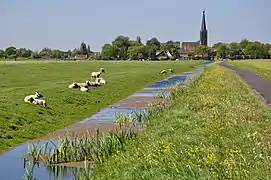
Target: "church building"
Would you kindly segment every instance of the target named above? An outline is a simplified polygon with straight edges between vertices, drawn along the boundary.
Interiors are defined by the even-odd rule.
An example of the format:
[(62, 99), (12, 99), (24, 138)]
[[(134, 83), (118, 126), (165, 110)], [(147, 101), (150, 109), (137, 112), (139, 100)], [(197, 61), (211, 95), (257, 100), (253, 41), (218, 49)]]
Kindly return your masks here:
[(180, 45), (180, 49), (178, 51), (181, 58), (182, 59), (188, 59), (188, 54), (193, 52), (199, 45), (202, 45), (207, 46), (208, 44), (208, 33), (206, 24), (205, 11), (203, 11), (202, 20), (201, 28), (200, 33), (200, 40), (196, 42), (181, 42)]

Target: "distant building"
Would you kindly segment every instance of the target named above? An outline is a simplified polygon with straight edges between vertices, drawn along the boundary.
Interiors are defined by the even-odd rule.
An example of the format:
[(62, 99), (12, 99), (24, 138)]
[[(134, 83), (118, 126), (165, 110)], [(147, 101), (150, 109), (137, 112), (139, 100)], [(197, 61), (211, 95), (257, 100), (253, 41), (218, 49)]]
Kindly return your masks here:
[(102, 54), (99, 52), (94, 52), (95, 57), (96, 56), (100, 56)]
[(50, 59), (53, 59), (51, 55), (47, 54), (44, 55), (40, 57), (43, 59), (48, 59), (46, 60)]
[(77, 55), (73, 58), (76, 60), (85, 60), (89, 57), (86, 55)]
[(195, 42), (182, 42), (180, 43), (180, 47), (178, 51), (179, 54), (181, 59), (185, 59), (189, 58), (189, 54), (190, 54), (194, 51), (195, 51), (198, 46), (201, 45), (207, 46), (208, 44), (208, 33), (206, 24), (205, 15), (205, 11), (203, 11), (202, 22), (200, 33), (200, 40)]
[(200, 41), (196, 41), (198, 42), (181, 42), (180, 45), (180, 49), (181, 49), (185, 52), (190, 52), (196, 50), (196, 48), (200, 45)]
[(63, 52), (65, 51), (61, 52), (60, 58), (63, 59), (65, 59), (69, 57), (69, 52)]
[(239, 50), (235, 55), (228, 57), (231, 59), (246, 59), (247, 57), (250, 58), (250, 56), (246, 56), (245, 51), (243, 50)]
[(163, 50), (161, 51), (156, 52), (156, 57), (155, 55), (156, 59), (163, 60), (167, 60), (171, 58), (172, 56), (172, 54), (168, 51)]
[(203, 11), (202, 24), (200, 34), (200, 44), (206, 46), (208, 45), (208, 33), (206, 25), (205, 15), (205, 11)]

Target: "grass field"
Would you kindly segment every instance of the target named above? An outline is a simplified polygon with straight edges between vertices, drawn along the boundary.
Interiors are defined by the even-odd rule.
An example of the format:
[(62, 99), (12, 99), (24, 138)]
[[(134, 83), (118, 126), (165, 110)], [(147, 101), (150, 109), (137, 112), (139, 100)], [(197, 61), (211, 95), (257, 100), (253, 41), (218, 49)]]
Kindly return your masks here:
[[(162, 75), (158, 73), (163, 69), (172, 68), (177, 73), (191, 70), (196, 65), (203, 61), (183, 62), (89, 62), (75, 62), (35, 61), (8, 62), (0, 61), (0, 77), (1, 81), (0, 96), (0, 152), (27, 140), (39, 137), (78, 121), (95, 113), (99, 110), (126, 97), (136, 91), (141, 89), (152, 82), (162, 79), (169, 75)], [(90, 75), (92, 71), (98, 71), (101, 67), (105, 68), (106, 73), (102, 75), (109, 83), (90, 92), (85, 93), (72, 89), (68, 89), (68, 85), (75, 81), (78, 82), (84, 82), (90, 79)], [(36, 91), (41, 91), (45, 96), (49, 108), (45, 108), (31, 104), (27, 104), (23, 100), (26, 95), (32, 94)]]
[(91, 179), (109, 179), (113, 180), (140, 179), (161, 179), (165, 180), (174, 179), (266, 179), (271, 177), (270, 167), (271, 163), (271, 114), (243, 81), (232, 71), (216, 65), (211, 65), (200, 78), (197, 84), (189, 87), (186, 94), (184, 94), (172, 104), (170, 108), (165, 109), (163, 113), (152, 117), (149, 120), (146, 132), (133, 142), (128, 144), (125, 150), (113, 156), (104, 164), (98, 167), (91, 176)]
[(265, 79), (271, 80), (271, 60), (242, 60), (240, 61), (229, 61), (229, 64), (239, 68), (242, 69), (246, 69), (252, 71), (256, 73)]

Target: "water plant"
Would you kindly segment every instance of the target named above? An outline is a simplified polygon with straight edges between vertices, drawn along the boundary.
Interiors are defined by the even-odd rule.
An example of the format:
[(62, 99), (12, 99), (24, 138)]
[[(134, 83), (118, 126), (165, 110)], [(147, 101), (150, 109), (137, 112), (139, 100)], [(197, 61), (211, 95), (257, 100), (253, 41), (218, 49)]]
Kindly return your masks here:
[(135, 117), (136, 121), (137, 124), (143, 128), (146, 121), (148, 117), (148, 112), (147, 110), (143, 110), (135, 111), (134, 109), (133, 113)]
[(46, 147), (48, 146), (48, 142), (44, 145), (32, 145), (26, 157), (35, 162), (42, 162), (48, 165), (55, 165), (60, 163), (73, 162), (78, 162), (86, 160), (95, 164), (101, 164), (116, 151), (123, 149), (125, 143), (130, 140), (135, 138), (138, 134), (134, 131), (130, 129), (128, 130), (120, 130), (116, 132), (110, 132), (106, 134), (100, 134), (98, 129), (94, 135), (88, 133), (81, 137), (76, 137), (78, 136), (72, 137), (68, 134), (63, 138), (59, 138), (58, 146), (52, 141), (49, 142), (53, 147), (49, 149), (49, 153), (46, 153)]
[(116, 122), (120, 127), (124, 127), (122, 126), (126, 127), (135, 126), (136, 120), (133, 116), (133, 114), (132, 113), (126, 114), (128, 115), (121, 113), (120, 113), (116, 115)]
[(155, 92), (157, 93), (153, 93), (153, 97), (156, 99), (165, 99), (169, 96), (167, 96), (167, 92)]
[(25, 173), (23, 177), (24, 180), (36, 180), (36, 178), (34, 176), (33, 171), (35, 164), (32, 163), (32, 162), (25, 159), (24, 158), (24, 163)]

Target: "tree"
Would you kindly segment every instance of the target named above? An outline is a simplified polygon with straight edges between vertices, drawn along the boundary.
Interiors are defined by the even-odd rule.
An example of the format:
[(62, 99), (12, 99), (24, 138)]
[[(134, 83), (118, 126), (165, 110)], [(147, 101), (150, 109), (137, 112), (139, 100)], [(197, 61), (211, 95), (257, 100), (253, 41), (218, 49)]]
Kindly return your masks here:
[(128, 58), (127, 52), (129, 47), (128, 48), (124, 46), (120, 48), (119, 49), (118, 47), (119, 51), (118, 55), (119, 59), (123, 60), (127, 60)]
[(221, 44), (225, 44), (221, 42), (217, 42), (219, 43), (215, 43), (212, 47), (213, 49), (217, 50), (217, 49)]
[(119, 51), (120, 49), (115, 45), (105, 44), (102, 48), (101, 54), (101, 58), (105, 60), (114, 60), (119, 58), (118, 53), (119, 55)]
[(67, 51), (68, 57), (71, 57), (72, 53), (70, 49)]
[(17, 51), (16, 53), (16, 47), (12, 46), (11, 46), (7, 48), (6, 47), (5, 52), (6, 56), (9, 57), (16, 56)]
[(170, 49), (170, 51), (173, 56), (171, 59), (175, 59), (179, 58), (178, 49), (175, 47), (174, 47)]
[(80, 54), (80, 50), (75, 48), (71, 53), (71, 57), (74, 58), (75, 56)]
[(119, 52), (118, 57), (119, 59), (123, 59), (123, 60), (127, 59), (128, 55), (127, 57), (127, 52), (130, 45), (131, 45), (130, 42), (129, 37), (127, 37), (120, 35), (119, 37), (118, 35), (112, 43), (112, 45), (115, 47), (113, 48), (117, 47), (119, 49), (118, 54)]
[(89, 54), (88, 53), (87, 47), (85, 43), (83, 41), (80, 46), (80, 54), (85, 55)]
[(173, 48), (177, 48), (175, 43), (173, 41), (169, 41), (165, 43), (161, 43), (160, 49), (163, 50), (169, 50)]
[(123, 47), (127, 47), (128, 48), (130, 46), (129, 37), (127, 37), (120, 35), (119, 37), (118, 35), (112, 43), (112, 45), (114, 45), (119, 48)]
[(20, 57), (25, 58), (29, 58), (31, 55), (31, 50), (28, 49), (28, 50), (25, 48), (20, 48), (16, 50), (16, 54)]
[(152, 38), (148, 40), (147, 39), (146, 45), (149, 59), (155, 59), (156, 53), (156, 51), (160, 49), (161, 44), (157, 38)]
[(195, 51), (196, 56), (197, 55), (199, 55), (204, 58), (205, 58), (209, 57), (211, 50), (208, 46), (201, 45), (197, 47)]
[(53, 51), (49, 48), (43, 48), (39, 53), (39, 55), (40, 57), (45, 56), (53, 57), (52, 52)]
[(0, 49), (0, 58), (4, 58), (5, 56), (5, 51)]
[(32, 59), (36, 59), (41, 58), (41, 57), (38, 52), (39, 51), (32, 51), (31, 53), (31, 57)]
[(160, 49), (161, 44), (157, 38), (150, 38), (152, 39), (148, 40), (147, 39), (146, 46), (154, 48), (156, 51)]
[(239, 54), (239, 53), (241, 49), (239, 45), (239, 43), (235, 42), (231, 42), (233, 43), (228, 44), (228, 54), (230, 57), (234, 57)]
[(228, 53), (228, 48), (227, 44), (223, 43), (219, 43), (217, 46), (216, 50), (217, 52), (217, 56), (218, 58), (222, 58), (225, 59), (227, 57)]
[(58, 50), (52, 50), (52, 57), (57, 59), (61, 59), (62, 58), (62, 54), (63, 52), (57, 49)]
[(256, 42), (250, 42), (245, 49), (246, 54), (250, 56), (253, 59), (259, 59), (268, 58), (268, 47), (263, 44), (259, 42), (255, 41)]
[(250, 42), (246, 39), (242, 39), (239, 44), (239, 47), (243, 50), (247, 47)]
[(139, 36), (137, 36), (136, 40), (130, 40), (129, 43), (129, 47), (132, 46), (140, 46), (144, 44), (141, 42), (141, 37)]
[(148, 58), (152, 60), (155, 59), (156, 53), (157, 48), (156, 50), (157, 47), (155, 46), (146, 46), (147, 51), (148, 55)]
[(148, 55), (146, 46), (142, 45), (140, 46), (130, 46), (128, 49), (128, 54), (127, 52), (129, 59), (136, 60), (147, 58)]
[(136, 39), (137, 45), (143, 45), (141, 41), (141, 37), (139, 36), (138, 35)]

